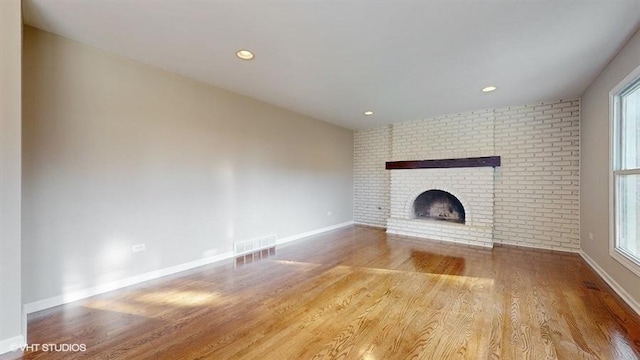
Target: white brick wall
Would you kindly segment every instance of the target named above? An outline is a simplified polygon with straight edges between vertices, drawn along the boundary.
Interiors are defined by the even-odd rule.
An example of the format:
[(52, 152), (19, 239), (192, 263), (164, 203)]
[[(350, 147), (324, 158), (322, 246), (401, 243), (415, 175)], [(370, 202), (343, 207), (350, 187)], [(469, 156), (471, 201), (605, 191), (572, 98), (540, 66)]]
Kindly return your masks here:
[(425, 120), (394, 124), (392, 130), (393, 145), (392, 152), (392, 158), (385, 161), (419, 160), (486, 156), (494, 154), (494, 134), (493, 113), (490, 109), (459, 114), (443, 116)]
[(494, 242), (562, 250), (579, 250), (579, 100), (574, 100), (506, 108), (495, 109), (495, 144), (496, 154), (502, 156), (502, 166), (496, 169), (495, 227)]
[(389, 214), (390, 172), (385, 169), (385, 162), (389, 161), (391, 150), (391, 125), (368, 130), (355, 132), (354, 137), (354, 222), (374, 226), (385, 227)]
[(573, 251), (579, 249), (579, 183), (579, 100), (573, 100), (478, 111), (392, 125), (355, 133), (355, 183), (354, 222), (380, 226), (385, 226), (389, 216), (390, 171), (384, 170), (385, 161), (412, 160), (500, 155), (503, 166), (495, 168), (494, 242), (534, 247)]

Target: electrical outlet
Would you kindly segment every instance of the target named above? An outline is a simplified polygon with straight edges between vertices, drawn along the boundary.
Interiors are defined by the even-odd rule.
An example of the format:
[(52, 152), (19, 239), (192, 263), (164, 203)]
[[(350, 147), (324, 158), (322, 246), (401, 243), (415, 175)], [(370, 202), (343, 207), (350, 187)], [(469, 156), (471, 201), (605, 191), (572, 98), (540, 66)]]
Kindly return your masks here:
[(327, 216), (331, 216), (332, 214), (332, 212), (331, 211), (327, 211)]
[(593, 234), (594, 233), (590, 232), (588, 234), (589, 239), (592, 240), (594, 239)]
[(132, 246), (132, 252), (139, 252), (144, 251), (146, 250), (146, 246), (143, 242), (142, 244), (136, 244)]

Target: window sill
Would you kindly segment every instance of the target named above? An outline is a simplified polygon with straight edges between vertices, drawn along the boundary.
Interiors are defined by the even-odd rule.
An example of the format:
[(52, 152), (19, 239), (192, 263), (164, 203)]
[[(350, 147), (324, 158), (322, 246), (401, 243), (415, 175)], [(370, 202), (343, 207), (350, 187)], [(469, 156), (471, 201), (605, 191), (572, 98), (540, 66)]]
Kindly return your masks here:
[(640, 260), (636, 258), (627, 252), (623, 249), (619, 248), (614, 248), (610, 250), (610, 254), (613, 258), (624, 266), (629, 270), (635, 274), (640, 277)]

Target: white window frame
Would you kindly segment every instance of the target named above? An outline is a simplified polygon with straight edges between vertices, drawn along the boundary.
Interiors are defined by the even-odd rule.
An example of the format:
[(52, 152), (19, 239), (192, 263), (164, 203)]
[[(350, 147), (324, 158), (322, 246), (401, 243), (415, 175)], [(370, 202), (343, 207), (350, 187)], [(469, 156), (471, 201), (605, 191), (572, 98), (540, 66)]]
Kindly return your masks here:
[(617, 225), (616, 182), (616, 174), (622, 175), (635, 174), (640, 175), (640, 170), (636, 169), (628, 170), (619, 170), (618, 166), (615, 162), (619, 150), (620, 134), (618, 129), (621, 103), (621, 95), (626, 89), (637, 81), (640, 81), (640, 65), (609, 92), (609, 102), (610, 118), (609, 141), (610, 145), (609, 150), (609, 252), (612, 257), (631, 271), (640, 277), (640, 258), (631, 254), (624, 249), (617, 247)]

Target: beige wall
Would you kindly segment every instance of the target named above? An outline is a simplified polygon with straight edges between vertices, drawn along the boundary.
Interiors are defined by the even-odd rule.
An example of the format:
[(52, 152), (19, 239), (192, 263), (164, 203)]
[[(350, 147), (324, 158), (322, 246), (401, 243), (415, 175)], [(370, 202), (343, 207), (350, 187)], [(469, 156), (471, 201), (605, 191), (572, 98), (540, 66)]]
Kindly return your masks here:
[(21, 156), (21, 50), (22, 26), (20, 0), (2, 0), (0, 4), (0, 354), (7, 351), (13, 343), (21, 343), (23, 334), (22, 322), (21, 279), (21, 237), (20, 233), (21, 201), (21, 172), (20, 168)]
[[(353, 131), (300, 115), (43, 32), (27, 26), (24, 43), (24, 197), (24, 263), (24, 299), (29, 303), (147, 272), (231, 251), (233, 242), (276, 233), (281, 238), (351, 221), (353, 190)], [(132, 254), (131, 245), (145, 242), (147, 251)]]
[[(610, 278), (618, 284), (634, 299), (636, 303), (640, 303), (640, 279), (615, 260), (609, 254), (609, 213), (608, 209), (609, 191), (609, 92), (626, 76), (640, 65), (640, 32), (637, 32), (613, 60), (608, 65), (591, 85), (583, 95), (581, 105), (581, 158), (580, 181), (581, 248)], [(589, 239), (589, 233), (593, 233), (593, 240)]]

